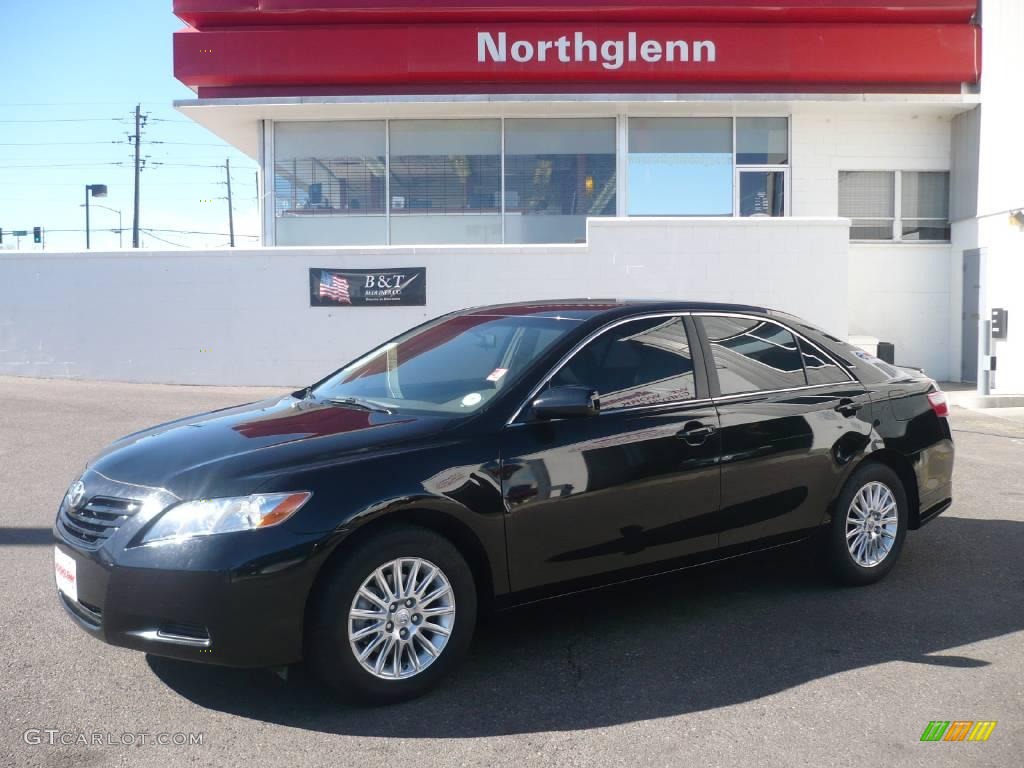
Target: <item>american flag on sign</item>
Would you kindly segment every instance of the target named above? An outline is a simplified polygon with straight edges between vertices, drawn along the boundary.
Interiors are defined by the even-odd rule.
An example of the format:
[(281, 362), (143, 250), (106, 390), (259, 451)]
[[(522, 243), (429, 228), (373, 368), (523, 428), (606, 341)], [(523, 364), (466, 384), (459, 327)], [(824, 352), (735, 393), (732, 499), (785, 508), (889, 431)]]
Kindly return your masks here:
[(349, 285), (347, 279), (338, 274), (325, 271), (321, 273), (319, 289), (319, 295), (322, 299), (325, 297), (337, 302), (347, 304), (351, 304), (349, 292)]

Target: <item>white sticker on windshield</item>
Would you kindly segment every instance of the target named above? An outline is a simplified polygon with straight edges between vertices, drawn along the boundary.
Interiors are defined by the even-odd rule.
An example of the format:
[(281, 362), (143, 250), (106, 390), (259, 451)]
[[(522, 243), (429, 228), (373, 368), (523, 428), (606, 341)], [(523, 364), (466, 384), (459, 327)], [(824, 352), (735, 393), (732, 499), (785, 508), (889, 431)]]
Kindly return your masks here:
[(481, 402), (482, 398), (481, 393), (473, 392), (464, 396), (461, 402), (462, 406), (467, 407), (474, 406)]
[(486, 378), (487, 381), (494, 382), (498, 381), (507, 373), (508, 369), (506, 368), (495, 368)]

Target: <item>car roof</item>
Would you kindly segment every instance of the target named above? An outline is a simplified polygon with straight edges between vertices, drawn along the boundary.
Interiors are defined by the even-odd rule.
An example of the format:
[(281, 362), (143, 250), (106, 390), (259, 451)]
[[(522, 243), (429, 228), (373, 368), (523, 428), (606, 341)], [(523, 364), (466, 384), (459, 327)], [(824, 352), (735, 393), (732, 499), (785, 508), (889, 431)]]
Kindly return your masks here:
[(769, 309), (752, 305), (697, 301), (654, 299), (620, 299), (576, 298), (516, 302), (475, 307), (465, 310), (463, 314), (474, 316), (528, 316), (585, 320), (600, 315), (627, 315), (636, 310), (653, 311), (735, 311), (769, 314)]

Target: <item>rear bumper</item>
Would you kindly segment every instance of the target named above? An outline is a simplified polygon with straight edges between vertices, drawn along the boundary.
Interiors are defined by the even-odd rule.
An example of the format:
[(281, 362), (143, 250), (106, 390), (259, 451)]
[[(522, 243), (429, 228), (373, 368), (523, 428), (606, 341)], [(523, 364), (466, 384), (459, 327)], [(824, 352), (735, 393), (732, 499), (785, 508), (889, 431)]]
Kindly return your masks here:
[(76, 561), (79, 600), (74, 601), (58, 591), (58, 598), (68, 615), (83, 631), (109, 644), (178, 659), (238, 667), (258, 667), (290, 664), (302, 659), (304, 605), (317, 570), (312, 558), (288, 562), (287, 567), (249, 574), (228, 568), (223, 570), (199, 570), (137, 567), (116, 564), (103, 550), (84, 551), (71, 545), (58, 535), (55, 546)]

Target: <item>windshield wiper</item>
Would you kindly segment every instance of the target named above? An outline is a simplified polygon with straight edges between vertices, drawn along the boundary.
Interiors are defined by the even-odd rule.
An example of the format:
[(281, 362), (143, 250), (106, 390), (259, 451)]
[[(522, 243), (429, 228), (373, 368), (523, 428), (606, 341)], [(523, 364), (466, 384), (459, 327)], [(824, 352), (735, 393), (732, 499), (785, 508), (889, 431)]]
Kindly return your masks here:
[(391, 414), (392, 410), (376, 402), (364, 398), (352, 397), (337, 397), (333, 398), (325, 398), (323, 402), (333, 405), (340, 405), (359, 409), (372, 412), (378, 412), (387, 414)]

